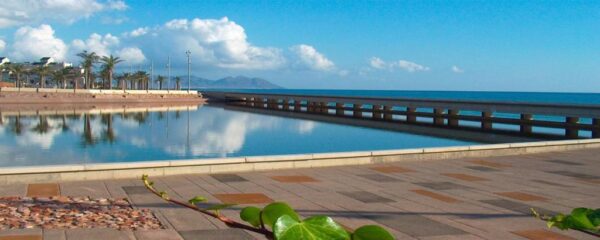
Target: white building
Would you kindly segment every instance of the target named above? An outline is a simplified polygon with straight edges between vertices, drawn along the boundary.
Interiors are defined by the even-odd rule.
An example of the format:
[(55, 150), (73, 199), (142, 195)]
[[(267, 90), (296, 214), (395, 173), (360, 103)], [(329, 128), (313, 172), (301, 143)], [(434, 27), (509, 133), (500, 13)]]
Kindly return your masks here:
[(10, 63), (10, 59), (6, 57), (0, 57), (0, 65), (2, 65)]

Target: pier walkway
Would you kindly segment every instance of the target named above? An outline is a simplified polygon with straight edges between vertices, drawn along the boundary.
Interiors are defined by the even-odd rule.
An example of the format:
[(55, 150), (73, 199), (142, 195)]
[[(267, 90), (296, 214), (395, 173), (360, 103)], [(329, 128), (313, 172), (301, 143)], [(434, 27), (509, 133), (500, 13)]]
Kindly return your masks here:
[[(304, 216), (322, 214), (331, 216), (348, 228), (355, 228), (367, 224), (376, 224), (386, 227), (399, 239), (594, 239), (589, 236), (575, 231), (562, 232), (554, 229), (547, 229), (545, 223), (532, 217), (528, 211), (531, 206), (543, 212), (565, 212), (575, 207), (599, 208), (600, 201), (600, 149), (581, 150), (524, 155), (467, 159), (405, 161), (378, 165), (371, 165), (299, 169), (211, 175), (187, 175), (153, 178), (158, 188), (166, 190), (171, 197), (186, 200), (197, 195), (204, 195), (211, 203), (234, 202), (242, 204), (232, 209), (223, 211), (225, 215), (236, 218), (240, 208), (249, 203), (253, 205), (264, 205), (272, 201), (287, 201)], [(161, 230), (137, 231), (102, 229), (41, 230), (36, 228), (23, 230), (0, 230), (0, 239), (118, 239), (262, 239), (241, 230), (228, 229), (225, 225), (192, 211), (168, 204), (145, 190), (140, 180), (125, 180), (87, 181), (38, 184), (17, 184), (0, 187), (0, 196), (38, 196), (43, 195), (88, 196), (96, 198), (126, 198), (137, 208), (150, 208), (167, 229)], [(28, 235), (28, 237), (15, 238), (15, 235)]]

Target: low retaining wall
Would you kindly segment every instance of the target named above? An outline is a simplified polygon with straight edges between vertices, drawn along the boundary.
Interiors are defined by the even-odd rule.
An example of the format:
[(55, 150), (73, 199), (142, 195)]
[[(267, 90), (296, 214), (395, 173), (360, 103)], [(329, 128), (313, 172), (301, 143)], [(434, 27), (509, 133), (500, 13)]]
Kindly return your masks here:
[(131, 103), (154, 102), (166, 102), (189, 101), (203, 102), (206, 100), (196, 91), (191, 91), (151, 90), (148, 91), (144, 90), (115, 90), (85, 89), (77, 89), (75, 92), (73, 89), (27, 88), (0, 88), (0, 104), (45, 104), (74, 103), (78, 104), (85, 103)]
[(109, 163), (45, 166), (0, 168), (0, 184), (68, 181), (136, 178), (144, 174), (152, 176), (163, 176), (187, 174), (200, 174), (234, 172), (243, 172), (280, 169), (305, 168), (350, 165), (354, 165), (406, 161), (419, 161), (498, 156), (518, 155), (545, 152), (564, 151), (600, 147), (600, 139), (589, 139), (585, 140), (573, 140), (502, 144), (430, 148), (353, 152), (307, 154), (268, 156), (238, 157), (228, 158), (138, 162), (122, 163)]
[(185, 90), (124, 90), (110, 89), (112, 90), (104, 89), (70, 89), (48, 88), (27, 88), (5, 87), (1, 87), (0, 92), (28, 92), (51, 93), (66, 93), (89, 94), (138, 94), (171, 95), (198, 95), (198, 92), (194, 90), (189, 91)]

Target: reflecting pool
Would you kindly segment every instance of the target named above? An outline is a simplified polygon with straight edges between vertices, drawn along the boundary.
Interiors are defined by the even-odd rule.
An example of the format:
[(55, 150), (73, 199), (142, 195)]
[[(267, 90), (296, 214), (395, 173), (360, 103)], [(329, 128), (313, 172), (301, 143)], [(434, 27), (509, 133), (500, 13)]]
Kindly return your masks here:
[(180, 107), (115, 108), (105, 109), (99, 108), (83, 111), (70, 110), (54, 111), (25, 111), (17, 110), (0, 112), (0, 167), (107, 162), (125, 162), (138, 161), (266, 155), (375, 150), (477, 144), (472, 142), (360, 127), (276, 116), (227, 109), (214, 106), (178, 106)]

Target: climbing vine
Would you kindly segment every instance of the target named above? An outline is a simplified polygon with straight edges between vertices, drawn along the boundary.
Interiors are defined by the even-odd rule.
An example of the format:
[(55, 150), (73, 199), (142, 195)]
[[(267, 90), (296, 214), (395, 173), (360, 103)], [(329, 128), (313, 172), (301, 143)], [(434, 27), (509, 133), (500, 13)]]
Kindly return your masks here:
[(553, 216), (540, 215), (536, 210), (532, 208), (531, 210), (534, 216), (539, 219), (544, 220), (549, 228), (555, 227), (562, 230), (568, 230), (570, 229), (580, 231), (593, 236), (600, 237), (600, 209), (578, 208), (573, 209), (570, 214), (564, 214), (560, 213)]

